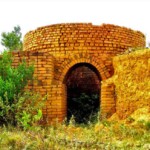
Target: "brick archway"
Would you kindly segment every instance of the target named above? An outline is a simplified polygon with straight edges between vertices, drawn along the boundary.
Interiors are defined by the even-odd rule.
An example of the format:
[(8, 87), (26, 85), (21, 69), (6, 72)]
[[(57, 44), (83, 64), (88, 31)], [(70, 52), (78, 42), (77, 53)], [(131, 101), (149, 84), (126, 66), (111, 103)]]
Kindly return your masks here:
[[(61, 69), (59, 78), (60, 82), (59, 83), (62, 88), (62, 93), (63, 95), (61, 100), (63, 113), (62, 120), (67, 117), (67, 91), (65, 83), (65, 80), (68, 73), (71, 69), (74, 66), (81, 63), (86, 63), (92, 65), (97, 71), (101, 78), (101, 81), (108, 79), (111, 75), (109, 72), (109, 71), (104, 63), (95, 59), (89, 59), (90, 55), (86, 54), (85, 57), (80, 57), (80, 55), (76, 55), (73, 57), (77, 59), (72, 59), (72, 61), (68, 63), (65, 62), (61, 65), (66, 67)], [(100, 110), (103, 111), (102, 116), (108, 113), (111, 113), (109, 112), (114, 106), (114, 97), (112, 97), (113, 93), (114, 92), (110, 92), (111, 98), (109, 100), (105, 90), (107, 88), (107, 92), (109, 92), (109, 90), (112, 90), (112, 88), (109, 88), (101, 86), (100, 100), (101, 102)]]
[(80, 57), (80, 54), (76, 55), (75, 55), (71, 62), (67, 63), (65, 62), (61, 65), (65, 67), (63, 68), (62, 68), (61, 72), (60, 70), (61, 73), (59, 77), (60, 80), (63, 84), (66, 75), (70, 68), (71, 68), (75, 65), (79, 63), (88, 63), (95, 67), (100, 75), (103, 81), (104, 80), (105, 80), (111, 76), (107, 67), (102, 61), (96, 60), (93, 58), (91, 60), (90, 56), (91, 58), (90, 54), (85, 54), (85, 56), (84, 57)]
[(66, 108), (67, 112), (66, 117), (68, 121), (69, 121), (72, 115), (75, 117), (75, 121), (78, 123), (87, 123), (88, 121), (92, 121), (91, 118), (93, 118), (95, 114), (97, 114), (100, 110), (101, 96), (101, 76), (99, 72), (96, 67), (88, 63), (82, 62), (84, 63), (78, 63), (74, 65), (69, 69), (64, 78), (63, 84), (65, 85), (66, 89), (64, 92), (66, 93), (66, 99), (63, 100), (67, 102)]

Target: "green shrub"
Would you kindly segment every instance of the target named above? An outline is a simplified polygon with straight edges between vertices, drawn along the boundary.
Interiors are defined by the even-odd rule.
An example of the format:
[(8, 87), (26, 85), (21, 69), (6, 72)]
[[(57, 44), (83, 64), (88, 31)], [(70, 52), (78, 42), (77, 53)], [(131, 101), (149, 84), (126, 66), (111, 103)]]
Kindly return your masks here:
[[(1, 109), (0, 114), (0, 118), (1, 124), (4, 124), (9, 125), (7, 124), (16, 125), (22, 127), (25, 129), (29, 129), (30, 128), (39, 121), (42, 117), (42, 113), (41, 109), (44, 104), (44, 102), (45, 98), (40, 98), (42, 97), (38, 94), (33, 93), (29, 92), (25, 92), (21, 94), (16, 95), (13, 102), (10, 106), (10, 104), (7, 98), (6, 99), (4, 102), (1, 98), (0, 101), (0, 107)], [(38, 103), (36, 102), (39, 101)]]
[(74, 119), (76, 123), (83, 123), (87, 124), (89, 122), (94, 122), (96, 120), (97, 122), (97, 117), (99, 109), (99, 98), (98, 94), (94, 94), (80, 93), (82, 94), (78, 96), (80, 97), (76, 97), (70, 98), (68, 100), (68, 122), (72, 117), (73, 115), (74, 117)]
[(150, 131), (150, 121), (147, 121), (145, 124), (146, 129)]
[(22, 61), (16, 68), (12, 67), (13, 56), (12, 58), (11, 53), (5, 52), (4, 52), (0, 60), (0, 92), (0, 96), (5, 102), (5, 95), (7, 92), (7, 96), (9, 103), (13, 103), (14, 97), (14, 95), (16, 95), (20, 93), (24, 88), (27, 84), (28, 80), (32, 79), (33, 72), (34, 70), (33, 66), (27, 66), (25, 62), (26, 61)]
[[(36, 122), (42, 117), (41, 110), (40, 110), (43, 104), (42, 101), (43, 101), (41, 97), (37, 94), (36, 94), (29, 92), (25, 92), (24, 89), (28, 82), (28, 80), (32, 79), (33, 72), (34, 70), (33, 66), (27, 66), (24, 60), (16, 68), (12, 67), (12, 63), (13, 59), (10, 53), (6, 52), (5, 51), (0, 59), (0, 124), (2, 124), (9, 125), (7, 124), (23, 126), (24, 128), (28, 128)], [(40, 103), (36, 103), (39, 99)]]

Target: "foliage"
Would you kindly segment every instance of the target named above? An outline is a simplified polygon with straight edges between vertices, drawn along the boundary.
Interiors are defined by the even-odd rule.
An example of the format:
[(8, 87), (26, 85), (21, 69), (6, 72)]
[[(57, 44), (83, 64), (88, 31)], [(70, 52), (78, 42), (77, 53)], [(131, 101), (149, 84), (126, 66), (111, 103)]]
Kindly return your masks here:
[[(32, 113), (29, 113), (24, 110), (23, 111), (22, 115), (21, 113), (21, 118), (19, 118), (19, 120), (24, 129), (28, 129), (31, 128), (29, 129), (33, 128), (33, 124), (38, 121), (42, 118), (42, 112), (39, 108), (37, 111), (37, 114), (33, 115), (30, 114)], [(35, 109), (35, 106), (34, 107)]]
[[(8, 124), (22, 126), (26, 129), (27, 128), (28, 128), (36, 122), (42, 117), (40, 108), (43, 106), (42, 99), (39, 95), (29, 92), (25, 92), (24, 89), (27, 84), (28, 80), (32, 79), (33, 70), (34, 70), (33, 66), (27, 66), (24, 60), (23, 62), (22, 62), (15, 68), (11, 66), (12, 64), (13, 59), (10, 53), (6, 52), (4, 52), (0, 60), (0, 124), (3, 125), (3, 124), (8, 125)], [(37, 103), (38, 99), (41, 103)]]
[(68, 121), (72, 116), (73, 115), (76, 122), (79, 123), (87, 123), (91, 121), (95, 121), (97, 114), (99, 110), (99, 95), (95, 94), (91, 94), (81, 93), (82, 94), (78, 97), (75, 97), (68, 99)]
[(30, 149), (47, 150), (51, 149), (64, 150), (85, 150), (102, 149), (121, 150), (119, 149), (128, 150), (148, 150), (150, 147), (150, 132), (140, 127), (136, 128), (133, 126), (124, 124), (117, 122), (109, 122), (108, 125), (102, 123), (96, 124), (90, 124), (90, 126), (81, 127), (81, 126), (75, 127), (77, 126), (69, 125), (67, 126), (63, 124), (62, 125), (58, 124), (56, 125), (58, 126), (52, 126), (45, 128), (35, 128), (35, 130), (30, 130), (22, 131), (17, 129), (11, 128), (10, 129), (6, 128), (0, 128), (0, 144), (3, 149)]
[(29, 68), (26, 64), (25, 61), (21, 62), (18, 66), (19, 67), (14, 68), (11, 66), (12, 64), (13, 59), (10, 53), (6, 52), (4, 52), (0, 60), (0, 88), (0, 96), (4, 102), (7, 96), (8, 100), (8, 101), (10, 104), (12, 103), (14, 99), (14, 95), (16, 95), (20, 93), (23, 90), (27, 83), (29, 79), (32, 79), (33, 70), (34, 70), (33, 66), (29, 66)]
[(16, 50), (22, 50), (22, 44), (21, 37), (22, 35), (20, 26), (15, 26), (13, 30), (14, 31), (9, 32), (5, 33), (7, 32), (4, 32), (1, 34), (2, 38), (1, 44), (4, 46), (5, 46), (6, 49), (11, 51)]
[[(31, 129), (35, 124), (37, 122), (42, 118), (42, 114), (41, 109), (43, 106), (44, 102), (44, 98), (43, 97), (42, 99), (40, 95), (29, 92), (24, 92), (21, 94), (15, 95), (14, 98), (13, 103), (10, 104), (8, 99), (7, 98), (7, 94), (4, 102), (1, 97), (0, 102), (0, 110), (1, 108), (0, 115), (0, 122), (1, 124), (12, 125), (16, 125), (24, 128), (25, 129)], [(38, 103), (36, 102), (39, 101)]]

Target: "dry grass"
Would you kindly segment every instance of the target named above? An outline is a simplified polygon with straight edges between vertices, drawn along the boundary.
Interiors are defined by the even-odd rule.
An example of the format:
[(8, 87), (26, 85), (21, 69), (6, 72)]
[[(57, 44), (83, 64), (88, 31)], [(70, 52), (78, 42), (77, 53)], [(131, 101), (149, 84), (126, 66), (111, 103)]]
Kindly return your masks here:
[[(80, 126), (71, 124), (67, 126), (68, 125), (62, 124), (57, 124), (55, 127), (51, 126), (46, 128), (42, 127), (37, 127), (32, 130), (24, 131), (20, 129), (10, 127), (8, 128), (0, 128), (0, 149), (5, 150), (43, 150), (98, 150), (121, 150), (149, 150), (150, 148), (150, 122), (147, 124), (146, 120), (142, 120), (142, 122), (138, 121), (133, 117), (139, 112), (135, 112), (131, 118), (126, 119), (126, 121), (107, 121), (99, 122), (96, 124), (90, 124), (86, 126)], [(139, 114), (144, 115), (143, 112)], [(136, 124), (133, 123), (136, 122)]]

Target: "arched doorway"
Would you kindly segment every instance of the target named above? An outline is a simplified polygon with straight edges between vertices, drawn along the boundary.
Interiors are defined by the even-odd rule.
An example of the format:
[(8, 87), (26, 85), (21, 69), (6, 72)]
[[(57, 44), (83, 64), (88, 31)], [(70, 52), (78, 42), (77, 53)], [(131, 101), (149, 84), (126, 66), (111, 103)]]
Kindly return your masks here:
[(100, 92), (101, 88), (100, 84), (101, 82), (101, 78), (99, 73), (97, 69), (92, 65), (88, 63), (79, 63), (70, 68), (66, 76), (64, 81), (66, 85), (67, 89), (67, 120), (69, 121), (72, 116), (74, 116), (76, 122), (79, 123), (86, 123), (89, 121), (93, 121), (97, 115), (98, 112), (100, 108)]

